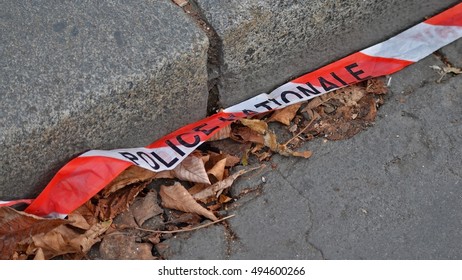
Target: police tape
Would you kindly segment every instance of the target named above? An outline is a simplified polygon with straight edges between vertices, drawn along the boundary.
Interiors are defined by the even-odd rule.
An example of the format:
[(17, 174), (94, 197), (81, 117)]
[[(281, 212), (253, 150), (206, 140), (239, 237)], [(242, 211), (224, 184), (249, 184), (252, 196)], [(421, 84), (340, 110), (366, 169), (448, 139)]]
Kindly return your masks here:
[(241, 118), (285, 107), (300, 102), (306, 101), (333, 90), (371, 78), (391, 74), (429, 55), (440, 48), (462, 37), (462, 3), (461, 3), (385, 41), (348, 56), (326, 66), (297, 78), (277, 88), (269, 94), (263, 93), (197, 122), (185, 126), (169, 134), (145, 147), (110, 150), (91, 150), (75, 158), (62, 167), (35, 200), (0, 201), (0, 206), (6, 206), (18, 203), (30, 203), (25, 212), (46, 217), (65, 217), (96, 194), (128, 167), (134, 165), (156, 172), (175, 168), (179, 163), (199, 146), (222, 128)]

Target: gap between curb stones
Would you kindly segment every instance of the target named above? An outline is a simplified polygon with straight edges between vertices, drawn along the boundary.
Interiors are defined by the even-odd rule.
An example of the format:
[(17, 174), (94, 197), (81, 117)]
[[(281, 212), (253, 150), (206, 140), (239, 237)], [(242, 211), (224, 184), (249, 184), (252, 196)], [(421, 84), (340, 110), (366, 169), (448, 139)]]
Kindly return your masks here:
[(222, 42), (216, 31), (211, 24), (209, 24), (199, 7), (193, 0), (189, 0), (185, 5), (177, 5), (182, 8), (185, 13), (195, 22), (198, 27), (204, 31), (209, 40), (209, 46), (207, 52), (207, 67), (208, 81), (207, 85), (208, 89), (207, 114), (211, 115), (217, 112), (222, 107), (219, 98), (219, 91), (218, 86), (220, 82), (220, 78), (222, 75), (221, 65), (223, 65), (222, 46)]

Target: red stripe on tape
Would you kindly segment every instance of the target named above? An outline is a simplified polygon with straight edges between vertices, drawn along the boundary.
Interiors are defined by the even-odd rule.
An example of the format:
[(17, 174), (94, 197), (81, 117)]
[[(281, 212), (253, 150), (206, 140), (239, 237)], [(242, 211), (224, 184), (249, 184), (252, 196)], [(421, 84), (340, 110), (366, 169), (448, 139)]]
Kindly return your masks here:
[(25, 212), (41, 216), (47, 216), (55, 214), (69, 214), (92, 197), (109, 183), (124, 170), (132, 164), (128, 162), (106, 157), (98, 157), (78, 157), (70, 161), (62, 168), (57, 173), (47, 186), (33, 202), (26, 208)]
[(297, 78), (292, 81), (294, 83), (310, 83), (316, 86), (321, 86), (320, 77), (326, 80), (330, 78), (330, 82), (338, 84), (339, 83), (339, 79), (348, 84), (350, 84), (373, 77), (385, 75), (393, 73), (413, 63), (412, 61), (389, 58), (371, 56), (358, 52), (357, 52), (326, 66)]
[(428, 24), (438, 25), (453, 26), (462, 26), (462, 3), (460, 3), (450, 9), (447, 10), (425, 21), (424, 22)]

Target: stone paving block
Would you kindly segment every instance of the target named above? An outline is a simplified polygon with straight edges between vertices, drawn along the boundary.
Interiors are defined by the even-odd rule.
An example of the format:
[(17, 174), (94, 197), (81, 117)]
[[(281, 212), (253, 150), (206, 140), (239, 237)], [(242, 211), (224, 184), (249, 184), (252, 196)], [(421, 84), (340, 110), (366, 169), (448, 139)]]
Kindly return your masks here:
[(215, 0), (196, 0), (205, 18), (214, 29), (221, 40), (221, 56), (219, 88), (220, 103), (225, 107), (233, 105), (263, 92), (268, 92), (284, 82), (374, 44), (382, 41), (422, 21), (425, 17), (433, 15), (459, 2), (454, 0), (408, 1), (378, 1), (339, 1), (333, 0), (297, 1), (247, 0), (243, 1)]
[[(293, 188), (290, 183), (277, 170), (265, 174), (266, 181), (261, 194), (240, 207), (233, 213), (237, 215), (229, 221), (230, 228), (236, 237), (230, 253), (230, 259), (322, 259), (322, 254), (309, 240), (310, 229), (313, 225), (311, 219), (312, 215), (309, 200), (298, 190)], [(256, 184), (259, 183), (260, 178), (256, 178)]]
[(0, 147), (2, 155), (0, 162), (0, 199), (9, 199), (36, 195), (62, 165), (74, 156), (89, 149), (105, 149), (144, 146), (174, 129), (205, 116), (207, 99), (207, 71), (206, 67), (208, 42), (207, 37), (181, 9), (169, 1), (70, 1), (18, 1), (4, 1), (0, 12), (1, 54), (0, 65), (2, 71), (0, 77)]
[(162, 243), (157, 245), (159, 253), (164, 257), (168, 259), (196, 259), (200, 260), (215, 259), (225, 259), (227, 252), (227, 242), (225, 230), (222, 225), (211, 225), (209, 227), (192, 232), (179, 234), (174, 238), (169, 239)]

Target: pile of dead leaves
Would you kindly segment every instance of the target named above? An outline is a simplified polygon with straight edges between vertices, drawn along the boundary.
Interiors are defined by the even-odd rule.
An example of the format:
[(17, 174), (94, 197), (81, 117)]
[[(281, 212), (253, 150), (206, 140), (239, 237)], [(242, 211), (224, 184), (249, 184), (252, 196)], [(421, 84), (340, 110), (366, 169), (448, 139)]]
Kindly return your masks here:
[[(256, 172), (263, 166), (258, 162), (267, 161), (275, 152), (284, 156), (292, 156), (308, 158), (312, 155), (311, 151), (296, 151), (301, 144), (316, 137), (323, 137), (333, 141), (351, 137), (372, 123), (376, 117), (378, 105), (383, 105), (386, 88), (382, 80), (371, 80), (366, 83), (352, 86), (318, 97), (305, 104), (296, 104), (275, 112), (262, 114), (250, 119), (243, 119), (220, 131), (211, 141), (226, 139), (237, 141), (244, 148), (236, 150), (234, 155), (213, 147), (213, 142), (209, 143), (189, 156), (173, 170), (156, 173), (135, 166), (129, 167), (99, 193), (64, 219), (45, 219), (6, 207), (0, 208), (0, 259), (50, 259), (54, 258), (73, 259), (87, 258), (89, 252), (94, 258), (111, 259), (153, 259), (162, 258), (162, 252), (165, 247), (165, 241), (177, 233), (198, 229), (231, 217), (219, 217), (218, 213), (237, 199), (229, 196), (229, 188), (238, 177), (251, 171)], [(284, 143), (280, 143), (276, 134), (271, 128), (272, 122), (283, 123), (291, 136)], [(254, 168), (248, 168), (249, 161), (254, 161)]]

